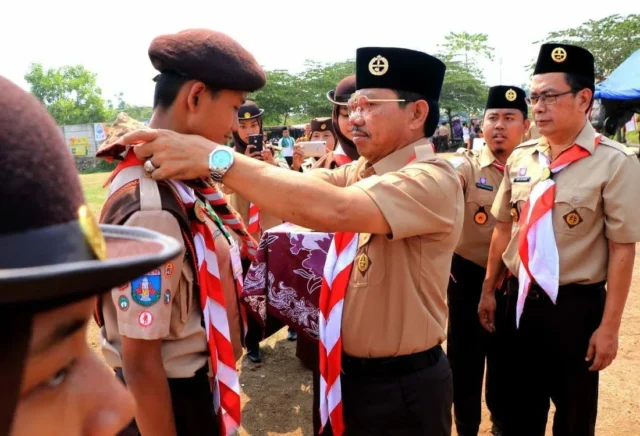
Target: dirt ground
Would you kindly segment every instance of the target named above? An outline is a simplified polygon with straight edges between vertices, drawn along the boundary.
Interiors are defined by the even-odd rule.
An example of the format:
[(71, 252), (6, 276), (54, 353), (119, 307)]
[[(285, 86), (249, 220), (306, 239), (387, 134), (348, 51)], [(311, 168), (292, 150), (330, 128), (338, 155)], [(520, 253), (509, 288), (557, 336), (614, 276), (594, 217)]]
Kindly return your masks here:
[[(303, 367), (295, 356), (295, 343), (287, 341), (285, 328), (263, 343), (264, 363), (257, 365), (250, 363), (245, 357), (239, 362), (243, 409), (243, 427), (240, 432), (241, 436), (312, 436), (311, 412), (312, 398), (311, 373)], [(618, 356), (613, 365), (601, 373), (599, 411), (596, 434), (606, 436), (640, 436), (640, 275), (639, 254), (636, 258), (636, 269), (634, 273), (631, 291), (622, 323)], [(89, 333), (90, 344), (99, 354), (97, 326), (93, 325)], [(485, 407), (480, 435), (489, 435), (490, 424)], [(549, 428), (546, 435), (552, 435)]]

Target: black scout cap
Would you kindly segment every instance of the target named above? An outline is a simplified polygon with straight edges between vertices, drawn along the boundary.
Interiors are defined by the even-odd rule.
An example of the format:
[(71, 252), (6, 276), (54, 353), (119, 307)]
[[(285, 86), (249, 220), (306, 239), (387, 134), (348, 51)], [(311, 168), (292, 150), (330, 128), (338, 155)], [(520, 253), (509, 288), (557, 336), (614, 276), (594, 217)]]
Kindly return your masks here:
[(255, 119), (261, 117), (264, 112), (264, 109), (260, 109), (256, 103), (247, 99), (244, 104), (238, 109), (238, 120), (248, 120)]
[(514, 86), (505, 86), (501, 85), (492, 87), (489, 90), (488, 97), (485, 109), (516, 109), (526, 113), (529, 110), (526, 102), (526, 95), (525, 91), (518, 87)]
[(356, 58), (356, 86), (358, 90), (368, 88), (385, 88), (417, 93), (428, 99), (438, 101), (441, 93), (446, 67), (442, 61), (425, 53), (408, 49), (400, 48), (365, 47), (357, 49)]
[(178, 33), (158, 36), (152, 42), (149, 48), (149, 56), (155, 69), (161, 72), (178, 74), (193, 79), (199, 80), (215, 88), (253, 92), (263, 87), (266, 83), (266, 77), (264, 72), (253, 56), (237, 42), (225, 34), (207, 29), (190, 29)]
[(583, 76), (595, 82), (595, 68), (593, 55), (586, 49), (578, 46), (565, 44), (548, 43), (541, 46), (533, 75), (557, 72), (573, 74)]

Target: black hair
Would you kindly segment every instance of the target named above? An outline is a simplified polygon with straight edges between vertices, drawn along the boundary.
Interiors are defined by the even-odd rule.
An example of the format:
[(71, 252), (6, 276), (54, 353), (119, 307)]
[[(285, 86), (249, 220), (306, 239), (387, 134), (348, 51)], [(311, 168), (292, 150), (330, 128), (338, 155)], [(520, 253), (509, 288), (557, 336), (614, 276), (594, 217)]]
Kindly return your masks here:
[(283, 127), (282, 131), (285, 132), (283, 131), (288, 131), (288, 127)]
[[(155, 109), (159, 107), (165, 109), (170, 107), (175, 101), (180, 90), (185, 83), (192, 79), (177, 73), (171, 72), (163, 72), (153, 79), (156, 83), (154, 95), (153, 108)], [(217, 93), (217, 90), (206, 86), (213, 99)]]
[(395, 90), (398, 99), (404, 99), (406, 102), (399, 102), (399, 107), (404, 108), (409, 103), (424, 100), (429, 104), (429, 112), (424, 125), (424, 136), (429, 137), (433, 135), (440, 119), (440, 114), (439, 105), (437, 101), (429, 99), (418, 93), (399, 90)]
[(565, 79), (570, 88), (576, 93), (584, 89), (590, 89), (592, 93), (591, 102), (590, 100), (589, 105), (585, 113), (588, 113), (592, 106), (594, 101), (593, 95), (595, 90), (595, 85), (593, 80), (581, 75), (569, 73), (565, 73)]

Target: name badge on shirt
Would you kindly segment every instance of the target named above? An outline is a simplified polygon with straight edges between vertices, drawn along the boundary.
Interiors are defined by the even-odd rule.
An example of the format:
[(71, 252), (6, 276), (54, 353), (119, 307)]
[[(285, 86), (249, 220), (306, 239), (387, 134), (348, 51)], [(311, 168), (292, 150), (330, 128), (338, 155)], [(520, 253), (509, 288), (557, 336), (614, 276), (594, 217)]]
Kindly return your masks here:
[(527, 183), (531, 181), (531, 177), (515, 177), (513, 183)]
[(243, 274), (241, 258), (239, 248), (236, 242), (232, 239), (230, 247), (230, 254), (232, 265), (233, 274), (236, 279), (239, 283), (243, 284)]
[(493, 187), (492, 186), (487, 184), (487, 181), (485, 177), (482, 177), (478, 180), (480, 181), (476, 183), (476, 187), (480, 189), (491, 191), (493, 191)]

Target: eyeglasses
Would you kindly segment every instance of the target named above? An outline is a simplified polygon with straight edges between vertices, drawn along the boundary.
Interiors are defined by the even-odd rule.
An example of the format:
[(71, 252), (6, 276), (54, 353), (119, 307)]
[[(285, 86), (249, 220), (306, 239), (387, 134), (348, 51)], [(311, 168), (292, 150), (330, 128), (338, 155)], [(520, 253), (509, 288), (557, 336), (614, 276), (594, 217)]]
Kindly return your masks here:
[(544, 94), (540, 96), (536, 95), (532, 95), (526, 99), (527, 104), (532, 105), (536, 105), (541, 98), (543, 105), (551, 105), (556, 103), (559, 97), (569, 94), (579, 92), (576, 90), (572, 89), (566, 92), (555, 94)]
[(352, 94), (351, 98), (348, 100), (347, 105), (348, 112), (350, 117), (353, 115), (360, 114), (362, 115), (370, 110), (372, 104), (377, 104), (391, 102), (405, 102), (405, 99), (369, 99), (366, 95), (356, 94)]

